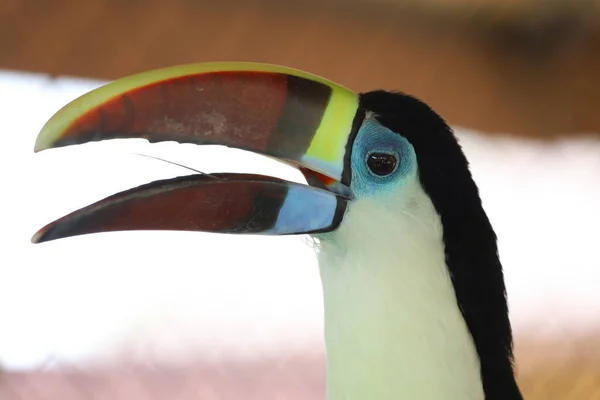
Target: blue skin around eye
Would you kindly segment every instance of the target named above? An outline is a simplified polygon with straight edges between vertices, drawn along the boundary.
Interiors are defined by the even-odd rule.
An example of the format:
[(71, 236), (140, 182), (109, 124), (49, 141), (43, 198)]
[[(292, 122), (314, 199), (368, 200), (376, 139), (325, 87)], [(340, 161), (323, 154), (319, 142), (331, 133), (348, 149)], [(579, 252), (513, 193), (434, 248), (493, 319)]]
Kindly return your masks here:
[[(389, 194), (395, 191), (407, 182), (408, 178), (416, 174), (416, 157), (412, 145), (402, 136), (386, 128), (374, 120), (367, 120), (360, 129), (353, 145), (351, 159), (352, 177), (351, 188), (356, 198)], [(319, 230), (330, 227), (335, 215), (337, 204), (335, 195), (306, 186), (291, 185), (280, 211), (276, 222), (272, 228), (263, 233), (268, 234), (281, 234), (298, 233)], [(379, 152), (398, 155), (398, 164), (396, 170), (390, 175), (383, 177), (375, 175), (370, 172), (366, 163), (367, 155), (374, 152)], [(324, 234), (320, 237), (328, 237), (328, 234)]]
[[(416, 174), (416, 157), (413, 146), (401, 135), (388, 129), (375, 120), (370, 119), (364, 122), (358, 133), (352, 148), (351, 164), (352, 174), (351, 189), (357, 198), (370, 196), (391, 194), (408, 181), (408, 178)], [(367, 156), (373, 152), (377, 152), (397, 155), (398, 163), (395, 171), (387, 176), (378, 176), (369, 171), (366, 161)]]
[(337, 206), (336, 196), (332, 194), (306, 186), (292, 185), (289, 189), (287, 195), (281, 208), (276, 222), (273, 227), (263, 233), (270, 234), (284, 234), (305, 232), (323, 229), (329, 227), (333, 222)]

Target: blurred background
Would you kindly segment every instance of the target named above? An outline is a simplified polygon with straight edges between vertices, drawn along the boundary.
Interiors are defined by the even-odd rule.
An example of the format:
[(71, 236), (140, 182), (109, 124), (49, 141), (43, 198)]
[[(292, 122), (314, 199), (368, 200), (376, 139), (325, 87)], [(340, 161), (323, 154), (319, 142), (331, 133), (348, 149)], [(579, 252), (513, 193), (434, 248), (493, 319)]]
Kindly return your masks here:
[(600, 255), (598, 251), (600, 210), (600, 1), (591, 0), (351, 0), (297, 0), (291, 3), (272, 0), (89, 0), (0, 0), (0, 14), (0, 268), (0, 400), (75, 399), (324, 399), (324, 359), (321, 326), (322, 302), (316, 260), (306, 238), (250, 238), (184, 233), (119, 233), (81, 237), (35, 246), (28, 243), (32, 234), (48, 221), (117, 191), (152, 180), (188, 173), (182, 168), (132, 154), (154, 155), (206, 171), (250, 171), (301, 180), (297, 173), (262, 159), (224, 149), (196, 149), (192, 146), (135, 142), (101, 143), (33, 155), (34, 138), (45, 121), (68, 101), (110, 80), (144, 70), (182, 63), (214, 61), (251, 61), (281, 64), (310, 71), (357, 90), (396, 89), (416, 95), (437, 109), (455, 129), (468, 156), (486, 208), (498, 234), (514, 326), (518, 379), (526, 399), (600, 399)]

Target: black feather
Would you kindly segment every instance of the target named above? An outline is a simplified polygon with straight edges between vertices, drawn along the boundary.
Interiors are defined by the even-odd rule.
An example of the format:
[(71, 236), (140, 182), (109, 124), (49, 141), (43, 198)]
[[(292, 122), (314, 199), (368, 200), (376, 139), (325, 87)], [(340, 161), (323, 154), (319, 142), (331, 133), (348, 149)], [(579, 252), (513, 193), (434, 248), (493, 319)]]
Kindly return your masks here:
[(470, 173), (468, 162), (452, 130), (443, 119), (426, 104), (415, 98), (401, 93), (373, 91), (361, 95), (361, 107), (374, 113), (376, 118), (381, 124), (405, 137), (414, 147), (417, 158), (420, 182), (424, 190), (430, 197), (442, 220), (447, 264), (455, 290), (458, 304), (475, 344), (480, 359), (482, 382), (486, 400), (521, 400), (522, 396), (514, 377), (513, 354), (513, 342), (502, 267), (498, 256), (497, 237), (483, 208), (477, 187)]

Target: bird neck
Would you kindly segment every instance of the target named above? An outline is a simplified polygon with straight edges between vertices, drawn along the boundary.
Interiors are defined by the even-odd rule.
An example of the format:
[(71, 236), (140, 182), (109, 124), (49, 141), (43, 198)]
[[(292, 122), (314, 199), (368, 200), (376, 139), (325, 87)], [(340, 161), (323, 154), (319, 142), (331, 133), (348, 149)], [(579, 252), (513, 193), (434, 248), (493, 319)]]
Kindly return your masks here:
[(419, 204), (419, 208), (398, 211), (380, 204), (362, 200), (355, 202), (337, 231), (321, 238), (319, 246), (319, 263), (323, 288), (325, 320), (325, 339), (327, 354), (327, 391), (329, 400), (406, 399), (484, 400), (479, 360), (474, 343), (459, 309), (445, 260), (440, 219), (426, 196), (410, 204)]

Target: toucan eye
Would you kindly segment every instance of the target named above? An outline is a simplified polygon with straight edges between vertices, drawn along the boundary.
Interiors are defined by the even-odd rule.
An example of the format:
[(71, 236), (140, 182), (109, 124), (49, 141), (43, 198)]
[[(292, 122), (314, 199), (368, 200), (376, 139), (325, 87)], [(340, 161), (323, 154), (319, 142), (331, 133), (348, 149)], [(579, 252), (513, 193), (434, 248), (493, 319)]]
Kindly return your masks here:
[(375, 152), (367, 155), (367, 165), (372, 173), (379, 176), (385, 176), (389, 175), (395, 171), (398, 162), (397, 157), (393, 154), (383, 153), (379, 152)]

